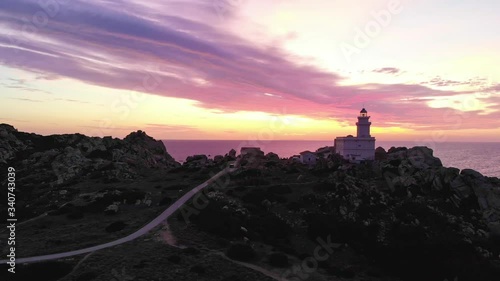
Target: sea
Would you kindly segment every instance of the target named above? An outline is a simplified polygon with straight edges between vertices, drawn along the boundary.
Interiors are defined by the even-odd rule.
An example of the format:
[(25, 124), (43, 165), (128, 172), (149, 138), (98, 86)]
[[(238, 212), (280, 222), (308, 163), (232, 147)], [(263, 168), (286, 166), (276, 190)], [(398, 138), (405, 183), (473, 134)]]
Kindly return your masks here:
[[(387, 150), (392, 147), (403, 147), (426, 146), (434, 150), (434, 156), (440, 158), (444, 166), (449, 167), (456, 167), (460, 169), (473, 169), (487, 176), (500, 178), (500, 142), (432, 142), (424, 143), (412, 141), (376, 141), (376, 147), (380, 146)], [(282, 140), (260, 141), (238, 140), (163, 140), (168, 152), (179, 162), (184, 162), (187, 157), (198, 154), (203, 154), (211, 158), (217, 155), (224, 155), (234, 148), (238, 154), (241, 147), (250, 146), (256, 146), (261, 148), (264, 153), (272, 152), (277, 154), (282, 158), (287, 158), (306, 150), (314, 151), (320, 147), (329, 146), (333, 146), (333, 141), (313, 141)]]

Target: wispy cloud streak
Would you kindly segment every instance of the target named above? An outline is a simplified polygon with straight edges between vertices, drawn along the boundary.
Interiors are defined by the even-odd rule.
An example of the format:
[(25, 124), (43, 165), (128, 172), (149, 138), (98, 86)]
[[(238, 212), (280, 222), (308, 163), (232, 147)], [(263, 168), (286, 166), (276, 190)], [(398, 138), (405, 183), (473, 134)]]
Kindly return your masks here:
[[(425, 97), (446, 97), (465, 93), (449, 90), (437, 90), (422, 84), (380, 84), (344, 85), (342, 76), (313, 66), (296, 63), (293, 55), (277, 47), (261, 46), (245, 38), (244, 34), (235, 35), (214, 21), (217, 15), (212, 6), (203, 1), (168, 1), (161, 3), (154, 1), (64, 1), (55, 15), (48, 17), (46, 24), (37, 28), (32, 32), (25, 32), (26, 18), (31, 19), (37, 12), (44, 11), (37, 2), (22, 0), (5, 0), (0, 2), (0, 56), (8, 66), (39, 72), (42, 79), (74, 78), (91, 84), (120, 89), (133, 89), (142, 84), (145, 73), (154, 72), (163, 82), (149, 94), (197, 100), (202, 107), (230, 112), (243, 110), (304, 115), (316, 118), (352, 118), (352, 110), (358, 110), (361, 104), (366, 103), (381, 121), (402, 123), (447, 128), (435, 120), (442, 120), (447, 108), (430, 108)], [(486, 127), (498, 124), (500, 113), (496, 111), (488, 114), (476, 114), (473, 121), (463, 119), (462, 128)], [(394, 67), (384, 67), (372, 71), (387, 74), (399, 74), (401, 70)], [(432, 80), (428, 84), (451, 85), (456, 81)], [(498, 98), (487, 96), (489, 102), (498, 104)]]

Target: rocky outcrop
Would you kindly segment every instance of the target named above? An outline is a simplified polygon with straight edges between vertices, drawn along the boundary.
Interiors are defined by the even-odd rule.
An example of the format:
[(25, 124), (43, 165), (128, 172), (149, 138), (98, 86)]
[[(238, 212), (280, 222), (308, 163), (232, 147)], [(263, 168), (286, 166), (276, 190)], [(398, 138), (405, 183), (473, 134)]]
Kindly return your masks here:
[(386, 181), (389, 188), (393, 194), (403, 197), (414, 196), (429, 196), (436, 195), (443, 196), (455, 206), (455, 208), (468, 211), (476, 209), (481, 212), (484, 222), (488, 225), (491, 235), (500, 236), (500, 184), (498, 179), (486, 177), (476, 171), (469, 169), (460, 170), (456, 168), (451, 168), (443, 167), (441, 161), (437, 158), (433, 156), (433, 151), (426, 147), (414, 147), (410, 149), (402, 148), (391, 148), (387, 154), (387, 159), (379, 162), (381, 167), (382, 175)]
[(408, 166), (418, 169), (425, 169), (433, 167), (443, 167), (440, 159), (433, 156), (433, 150), (426, 147), (418, 146), (410, 149), (405, 148), (401, 148), (389, 149), (389, 153), (387, 155), (387, 160), (397, 160), (404, 161), (410, 165)]
[(265, 155), (266, 160), (271, 161), (279, 161), (280, 159), (278, 155), (272, 152), (270, 152)]
[[(487, 177), (474, 170), (443, 167), (440, 160), (434, 156), (431, 149), (425, 147), (395, 148), (386, 153), (387, 158), (375, 161), (370, 165), (350, 165), (331, 173), (328, 180), (306, 199), (311, 205), (319, 206), (319, 210), (306, 216), (309, 238), (332, 236), (338, 242), (345, 242), (359, 251), (365, 253), (381, 267), (406, 280), (429, 280), (431, 276), (453, 274), (460, 276), (459, 280), (490, 280), (500, 269), (499, 241), (500, 233), (500, 179)], [(421, 269), (414, 279), (406, 275), (414, 268)], [(473, 279), (480, 271), (486, 278)]]
[(8, 160), (13, 158), (18, 152), (26, 149), (26, 144), (16, 138), (15, 134), (17, 131), (13, 126), (6, 124), (0, 124), (0, 163), (6, 164)]
[[(270, 154), (253, 159), (247, 156), (242, 157), (242, 161), (249, 161), (231, 177), (236, 185), (226, 192), (212, 196), (209, 205), (191, 219), (200, 229), (217, 236), (251, 245), (255, 243), (265, 243), (274, 247), (273, 251), (287, 254), (270, 254), (267, 261), (276, 268), (291, 263), (290, 268), (294, 268), (304, 260), (303, 256), (311, 255), (313, 249), (303, 250), (306, 242), (322, 240), (334, 247), (331, 258), (318, 265), (337, 276), (361, 277), (360, 271), (373, 266), (380, 280), (453, 280), (457, 275), (459, 280), (495, 280), (500, 272), (500, 239), (495, 240), (498, 232), (500, 179), (485, 177), (473, 170), (444, 167), (431, 149), (425, 147), (393, 148), (386, 153), (379, 149), (381, 157), (376, 161), (359, 164), (348, 163), (337, 154), (330, 155), (327, 159), (318, 160), (314, 169), (308, 169), (290, 159), (275, 160)], [(359, 260), (370, 261), (368, 266), (347, 261), (344, 257), (358, 254)], [(238, 253), (249, 248), (237, 249), (231, 246), (233, 253), (229, 256), (234, 259), (244, 259)], [(231, 208), (240, 205), (245, 210), (240, 216)], [(309, 239), (305, 242), (294, 243), (302, 239)], [(383, 274), (389, 274), (392, 278), (384, 278)], [(296, 263), (296, 256), (303, 257)], [(402, 279), (391, 279), (395, 276)], [(351, 266), (356, 269), (347, 270)]]
[(500, 185), (498, 180), (485, 177), (478, 172), (470, 169), (465, 169), (451, 182), (451, 187), (456, 196), (454, 198), (458, 205), (462, 202), (467, 202), (467, 200), (471, 198), (477, 200), (478, 205), (482, 212), (482, 216), (491, 231), (492, 234), (500, 237)]
[(36, 185), (56, 185), (65, 184), (88, 177), (95, 178), (103, 178), (110, 181), (120, 180), (135, 177), (140, 169), (168, 169), (179, 165), (167, 152), (163, 143), (152, 138), (142, 131), (132, 132), (124, 140), (108, 137), (90, 137), (80, 134), (69, 134), (44, 136), (16, 131), (15, 127), (5, 124), (0, 124), (0, 164), (16, 166), (16, 169), (28, 171), (27, 176), (23, 178), (25, 186)]
[[(125, 145), (125, 154), (120, 157), (114, 153), (113, 160), (116, 161), (132, 163), (135, 165), (140, 165), (149, 168), (166, 168), (175, 166), (179, 166), (167, 152), (165, 147), (162, 141), (153, 139), (144, 132), (140, 130), (139, 131), (130, 133), (123, 141)], [(119, 150), (115, 151), (119, 153)]]
[(212, 162), (206, 155), (194, 155), (192, 156), (188, 156), (183, 164), (183, 167), (191, 168), (201, 168), (206, 166), (213, 163)]
[[(410, 149), (398, 149), (388, 154), (388, 160), (381, 162), (384, 177), (393, 193), (403, 197), (419, 196), (423, 202), (429, 202), (429, 205), (438, 203), (445, 207), (450, 202), (455, 212), (472, 219), (470, 228), (476, 230), (481, 229), (482, 225), (486, 226), (490, 237), (500, 237), (500, 180), (496, 178), (486, 177), (476, 171), (469, 169), (460, 170), (456, 168), (450, 168), (442, 167), (441, 162), (432, 155), (432, 150), (422, 147), (417, 147)], [(467, 233), (474, 233), (474, 231), (467, 231)]]
[(236, 158), (236, 151), (233, 149), (232, 149), (228, 152), (229, 153), (225, 155), (226, 157), (235, 158)]
[(219, 164), (223, 162), (224, 161), (224, 157), (221, 155), (216, 155), (213, 160), (215, 164)]
[(387, 158), (387, 154), (386, 150), (382, 147), (377, 147), (375, 151), (375, 160), (385, 160)]

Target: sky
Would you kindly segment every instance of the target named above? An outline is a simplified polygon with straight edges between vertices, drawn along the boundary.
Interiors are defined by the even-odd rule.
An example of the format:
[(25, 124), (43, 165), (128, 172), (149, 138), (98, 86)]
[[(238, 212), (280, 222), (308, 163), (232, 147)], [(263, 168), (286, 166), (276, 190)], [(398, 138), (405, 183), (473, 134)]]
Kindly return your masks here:
[(0, 5), (0, 123), (11, 124), (19, 130), (44, 134), (81, 133), (92, 136), (124, 137), (132, 131), (143, 130), (157, 139), (312, 140), (329, 140), (356, 132), (355, 121), (364, 106), (371, 117), (372, 133), (378, 140), (414, 140), (426, 142), (461, 141), (500, 141), (500, 16), (500, 1), (448, 0), (340, 0), (322, 1), (300, 0), (178, 0), (174, 1), (102, 0), (1, 0)]

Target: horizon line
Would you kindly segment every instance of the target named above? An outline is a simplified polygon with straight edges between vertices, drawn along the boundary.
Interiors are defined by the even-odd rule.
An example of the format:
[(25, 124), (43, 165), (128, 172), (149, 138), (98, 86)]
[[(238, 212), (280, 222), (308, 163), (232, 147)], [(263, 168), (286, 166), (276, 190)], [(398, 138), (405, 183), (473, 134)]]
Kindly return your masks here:
[[(284, 139), (268, 140), (257, 140), (231, 139), (160, 139), (158, 140), (165, 141), (228, 141), (259, 142), (263, 142), (261, 143), (280, 141), (287, 141), (294, 142), (299, 141), (322, 142), (326, 142), (330, 141), (333, 142), (333, 140), (291, 140), (287, 139), (283, 140)], [(435, 141), (431, 143), (500, 143), (500, 141)], [(419, 141), (409, 140), (377, 140), (377, 142), (412, 142), (419, 143)]]

